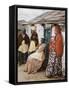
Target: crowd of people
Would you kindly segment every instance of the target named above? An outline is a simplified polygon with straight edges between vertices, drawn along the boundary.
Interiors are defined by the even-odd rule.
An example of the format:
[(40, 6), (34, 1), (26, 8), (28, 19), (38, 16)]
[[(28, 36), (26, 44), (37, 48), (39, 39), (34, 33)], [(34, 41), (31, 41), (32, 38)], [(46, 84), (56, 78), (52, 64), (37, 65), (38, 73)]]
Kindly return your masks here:
[[(46, 59), (45, 49), (46, 49), (46, 43), (44, 42), (42, 36), (40, 40), (39, 39), (39, 34), (38, 36), (39, 31), (37, 34), (36, 29), (34, 25), (30, 26), (32, 27), (31, 30), (31, 35), (30, 39), (29, 36), (27, 34), (25, 29), (18, 34), (18, 63), (19, 65), (24, 64), (25, 64), (24, 72), (25, 72), (29, 73), (27, 74), (34, 73), (38, 72), (38, 71), (41, 67), (43, 63)], [(46, 76), (50, 78), (51, 77), (62, 76), (62, 63), (63, 47), (63, 39), (60, 26), (57, 24), (53, 24), (51, 28), (51, 35), (49, 43), (49, 50), (47, 51), (46, 52), (49, 52), (49, 56), (47, 66), (45, 72)]]

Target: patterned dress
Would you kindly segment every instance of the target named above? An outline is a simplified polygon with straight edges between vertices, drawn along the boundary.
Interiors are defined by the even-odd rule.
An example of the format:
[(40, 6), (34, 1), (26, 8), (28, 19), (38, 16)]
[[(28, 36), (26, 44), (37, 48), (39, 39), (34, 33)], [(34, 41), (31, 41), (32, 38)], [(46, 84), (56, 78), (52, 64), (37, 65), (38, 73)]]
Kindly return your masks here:
[(48, 64), (46, 70), (46, 75), (47, 77), (58, 76), (62, 75), (62, 64), (61, 57), (57, 57), (56, 53), (54, 48), (51, 48), (49, 54), (49, 59)]

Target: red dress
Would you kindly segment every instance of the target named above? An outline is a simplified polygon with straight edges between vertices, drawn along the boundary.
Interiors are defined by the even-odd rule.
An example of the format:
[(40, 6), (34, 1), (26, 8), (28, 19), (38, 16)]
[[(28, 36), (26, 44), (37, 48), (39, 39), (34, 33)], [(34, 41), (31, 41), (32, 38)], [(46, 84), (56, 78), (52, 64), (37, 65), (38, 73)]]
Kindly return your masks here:
[(49, 52), (51, 48), (54, 48), (57, 56), (60, 57), (63, 55), (63, 38), (60, 32), (59, 34), (56, 35), (58, 36), (56, 36), (54, 41), (50, 41), (49, 48)]
[(61, 57), (63, 53), (63, 39), (61, 34), (58, 34), (56, 37), (56, 41), (55, 48), (57, 56), (60, 56)]

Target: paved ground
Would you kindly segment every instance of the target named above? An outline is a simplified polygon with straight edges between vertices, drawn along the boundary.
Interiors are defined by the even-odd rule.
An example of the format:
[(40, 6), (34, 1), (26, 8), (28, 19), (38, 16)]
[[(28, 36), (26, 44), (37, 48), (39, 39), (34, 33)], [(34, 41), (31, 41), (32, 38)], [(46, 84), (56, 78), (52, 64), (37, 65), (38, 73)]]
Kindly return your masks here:
[(27, 72), (24, 72), (24, 65), (20, 65), (22, 66), (18, 66), (18, 82), (29, 81), (34, 81), (47, 80), (52, 80), (65, 79), (63, 78), (49, 78), (45, 77), (45, 71), (41, 71), (34, 74), (27, 74)]

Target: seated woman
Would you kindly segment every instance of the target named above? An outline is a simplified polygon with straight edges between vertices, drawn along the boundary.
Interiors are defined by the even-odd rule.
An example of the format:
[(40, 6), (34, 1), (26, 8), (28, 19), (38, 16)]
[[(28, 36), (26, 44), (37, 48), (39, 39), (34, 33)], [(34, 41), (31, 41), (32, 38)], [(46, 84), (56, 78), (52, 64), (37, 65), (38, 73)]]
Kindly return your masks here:
[(28, 72), (28, 74), (37, 72), (40, 68), (41, 67), (43, 62), (45, 58), (45, 54), (44, 53), (45, 47), (46, 45), (45, 44), (41, 44), (37, 50), (36, 51), (36, 52), (29, 55), (27, 62), (25, 65), (25, 70), (23, 71)]
[(21, 65), (25, 63), (26, 63), (27, 58), (28, 56), (28, 52), (30, 41), (28, 35), (26, 34), (26, 30), (23, 30), (22, 34), (21, 32), (22, 38), (22, 39), (21, 43), (18, 48), (18, 57), (19, 65)]
[(34, 26), (32, 26), (31, 30), (31, 34), (30, 43), (29, 50), (28, 51), (29, 55), (35, 52), (38, 47), (39, 43), (38, 39), (38, 35), (36, 31), (36, 27)]

